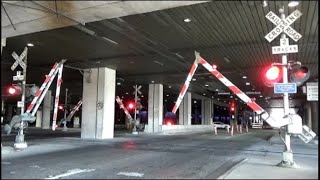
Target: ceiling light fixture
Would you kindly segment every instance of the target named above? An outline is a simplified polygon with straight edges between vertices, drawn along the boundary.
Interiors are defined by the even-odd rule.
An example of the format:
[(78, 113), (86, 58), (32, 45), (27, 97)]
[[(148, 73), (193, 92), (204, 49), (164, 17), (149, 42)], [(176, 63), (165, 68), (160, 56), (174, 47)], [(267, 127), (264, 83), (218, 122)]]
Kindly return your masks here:
[(268, 6), (268, 2), (265, 0), (264, 0), (262, 5), (263, 7), (267, 7)]
[(130, 93), (126, 92), (127, 95)]
[(229, 63), (230, 63), (230, 60), (226, 57), (224, 57), (224, 60)]
[(219, 89), (216, 89), (216, 91), (219, 91)]
[(241, 77), (244, 79), (245, 79), (248, 77), (246, 76)]
[(32, 47), (35, 45), (31, 43), (28, 43), (27, 46)]
[(204, 85), (207, 87), (210, 85), (206, 84)]
[(154, 83), (154, 81), (151, 81), (151, 83)]
[(121, 82), (117, 82), (117, 85), (121, 85)]
[(194, 79), (193, 77), (192, 81), (196, 81), (195, 77)]
[(102, 37), (103, 39), (113, 44), (118, 45), (118, 43), (108, 38), (104, 37)]
[(191, 19), (190, 18), (186, 18), (185, 17), (184, 22), (191, 22)]
[(170, 94), (165, 95), (168, 97), (169, 95)]
[(250, 85), (250, 83), (248, 82), (246, 82), (246, 85)]
[(288, 4), (289, 7), (294, 7), (298, 5), (300, 3), (297, 1), (290, 1)]
[(203, 95), (205, 96), (207, 94), (204, 93)]

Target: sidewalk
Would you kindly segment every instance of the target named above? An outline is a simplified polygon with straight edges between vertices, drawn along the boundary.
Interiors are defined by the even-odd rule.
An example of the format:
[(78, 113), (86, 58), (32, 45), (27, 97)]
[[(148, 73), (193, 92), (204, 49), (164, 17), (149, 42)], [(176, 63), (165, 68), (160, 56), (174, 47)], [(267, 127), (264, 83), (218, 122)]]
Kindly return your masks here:
[(296, 166), (295, 168), (287, 168), (276, 166), (282, 159), (282, 153), (278, 153), (283, 151), (284, 145), (278, 134), (269, 139), (270, 146), (268, 146), (265, 156), (252, 156), (246, 159), (235, 166), (218, 179), (318, 179), (318, 140), (317, 138), (306, 144), (297, 137), (291, 137), (291, 144), (294, 155), (293, 156)]

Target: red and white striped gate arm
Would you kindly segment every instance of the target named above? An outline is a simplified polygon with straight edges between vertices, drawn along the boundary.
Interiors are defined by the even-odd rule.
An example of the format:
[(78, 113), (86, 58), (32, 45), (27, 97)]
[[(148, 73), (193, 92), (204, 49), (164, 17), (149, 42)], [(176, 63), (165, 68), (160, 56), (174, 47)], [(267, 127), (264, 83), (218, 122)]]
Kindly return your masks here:
[(62, 81), (62, 76), (63, 64), (61, 64), (59, 68), (58, 75), (57, 83), (56, 92), (55, 101), (54, 108), (53, 119), (52, 130), (54, 131), (57, 125), (56, 124), (58, 109), (59, 100), (60, 90), (61, 85)]
[(130, 122), (131, 121), (132, 123), (133, 119), (130, 114), (128, 110), (127, 110), (122, 102), (122, 100), (118, 97), (120, 96), (116, 96), (116, 100), (119, 105), (121, 109), (123, 109), (126, 115)]
[(36, 94), (35, 98), (33, 100), (29, 106), (26, 112), (26, 114), (29, 114), (32, 109), (32, 114), (30, 115), (34, 116), (43, 99), (51, 84), (58, 71), (58, 67), (59, 68), (61, 64), (62, 64), (67, 60), (63, 60), (58, 63), (55, 64), (48, 75), (47, 76), (44, 82)]
[(243, 101), (254, 111), (258, 114), (260, 114), (265, 111), (264, 110), (264, 109), (258, 105), (258, 104), (253, 101), (244, 93), (231, 82), (225, 77), (216, 69), (212, 67), (209, 63), (202, 58), (199, 53), (196, 53), (196, 56), (198, 56), (199, 62), (201, 64), (212, 74), (218, 79), (226, 86), (236, 95)]
[(56, 72), (57, 68), (59, 65), (59, 63), (55, 63), (48, 75), (47, 74), (46, 78), (44, 82), (40, 88), (37, 92), (34, 98), (31, 103), (28, 107), (26, 111), (26, 113), (30, 113), (40, 96), (47, 85), (51, 78), (54, 78), (53, 74)]
[(82, 100), (80, 100), (77, 104), (72, 110), (68, 116), (67, 119), (71, 120), (70, 119), (72, 118), (76, 111), (78, 111), (79, 108), (82, 104)]
[(191, 68), (187, 78), (181, 90), (177, 100), (172, 110), (173, 113), (176, 113), (177, 109), (179, 108), (180, 104), (181, 103), (184, 96), (190, 84), (190, 82), (198, 66), (199, 60), (197, 56), (196, 55), (196, 59), (193, 64)]
[(287, 118), (287, 119), (284, 118), (277, 120), (270, 116), (271, 115), (264, 110), (264, 109), (254, 102), (245, 94), (226, 78), (218, 71), (214, 68), (206, 61), (202, 58), (198, 52), (195, 52), (196, 58), (196, 59), (190, 71), (187, 79), (180, 93), (172, 112), (175, 113), (179, 106), (189, 85), (191, 79), (197, 67), (198, 63), (202, 64), (202, 65), (216, 77), (244, 102), (254, 111), (258, 114), (262, 114), (262, 116), (267, 116), (263, 119), (273, 127), (279, 127), (290, 124), (291, 120)]

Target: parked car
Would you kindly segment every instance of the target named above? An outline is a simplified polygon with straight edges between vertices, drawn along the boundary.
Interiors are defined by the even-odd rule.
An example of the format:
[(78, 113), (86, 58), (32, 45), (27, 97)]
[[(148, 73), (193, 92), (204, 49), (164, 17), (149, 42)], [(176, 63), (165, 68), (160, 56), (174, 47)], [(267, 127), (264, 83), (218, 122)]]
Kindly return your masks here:
[(222, 123), (223, 122), (213, 122), (213, 126), (219, 128), (226, 128), (226, 129), (230, 128), (230, 125)]

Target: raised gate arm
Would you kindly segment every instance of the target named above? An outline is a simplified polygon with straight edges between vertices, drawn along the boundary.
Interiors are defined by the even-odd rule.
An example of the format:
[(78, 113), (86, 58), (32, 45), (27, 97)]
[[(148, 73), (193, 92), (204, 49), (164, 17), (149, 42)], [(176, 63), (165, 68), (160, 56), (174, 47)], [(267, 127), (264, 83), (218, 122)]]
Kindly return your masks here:
[(217, 69), (212, 67), (207, 61), (202, 58), (198, 52), (195, 52), (196, 59), (193, 65), (192, 66), (186, 81), (183, 87), (182, 88), (178, 98), (172, 112), (175, 113), (179, 106), (190, 83), (190, 81), (196, 70), (198, 63), (202, 64), (207, 70), (217, 78), (226, 86), (236, 95), (243, 101), (254, 111), (258, 114), (261, 114), (263, 119), (267, 122), (270, 126), (279, 128), (282, 126), (284, 126), (292, 123), (290, 118), (282, 118), (278, 120), (276, 120), (270, 116), (271, 115), (267, 112), (261, 107), (256, 103), (253, 101), (230, 81), (220, 73)]

